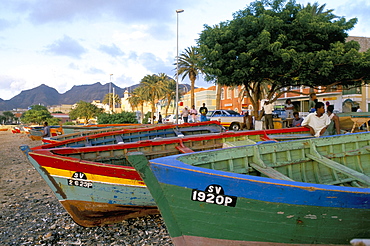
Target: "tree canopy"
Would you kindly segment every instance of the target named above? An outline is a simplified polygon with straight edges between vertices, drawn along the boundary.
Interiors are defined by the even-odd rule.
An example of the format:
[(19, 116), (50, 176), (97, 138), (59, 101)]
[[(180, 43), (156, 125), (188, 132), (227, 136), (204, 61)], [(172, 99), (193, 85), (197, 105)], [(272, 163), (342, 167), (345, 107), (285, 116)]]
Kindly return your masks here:
[[(318, 86), (329, 87), (335, 85), (341, 85), (345, 87), (358, 86), (368, 82), (370, 78), (370, 52), (359, 53), (359, 43), (352, 41), (346, 43), (347, 31), (354, 27), (358, 19), (347, 19), (335, 16), (332, 10), (324, 11), (323, 6), (319, 7), (317, 4), (304, 6), (295, 3), (295, 1), (271, 0), (269, 1), (256, 1), (252, 3), (245, 9), (234, 13), (232, 20), (221, 23), (212, 27), (206, 25), (198, 40), (199, 52), (203, 58), (201, 62), (205, 72), (207, 80), (217, 80), (218, 84), (229, 86), (243, 85), (255, 109), (259, 108), (260, 100), (264, 98), (274, 101), (285, 92), (289, 91), (292, 86), (307, 86), (313, 88)], [(266, 96), (263, 92), (267, 85), (269, 89)]]
[(84, 101), (79, 101), (78, 103), (77, 101), (77, 106), (70, 111), (69, 115), (71, 119), (75, 119), (79, 118), (83, 119), (87, 122), (91, 119), (97, 117), (103, 110), (92, 104)]
[(181, 53), (178, 59), (178, 65), (176, 62), (176, 64), (179, 68), (178, 73), (182, 76), (182, 80), (184, 80), (186, 76), (188, 76), (191, 82), (191, 105), (195, 105), (195, 94), (194, 96), (195, 81), (200, 73), (203, 73), (203, 68), (200, 64), (201, 57), (196, 48), (197, 47), (187, 47), (183, 53)]
[(100, 124), (113, 124), (132, 123), (138, 123), (137, 119), (136, 118), (136, 114), (133, 112), (121, 112), (123, 113), (109, 114), (105, 113), (98, 115), (98, 118), (97, 123)]
[(22, 114), (21, 119), (21, 121), (24, 123), (28, 123), (41, 124), (46, 121), (50, 121), (53, 117), (50, 113), (45, 106), (38, 105), (35, 105), (31, 106), (31, 109)]

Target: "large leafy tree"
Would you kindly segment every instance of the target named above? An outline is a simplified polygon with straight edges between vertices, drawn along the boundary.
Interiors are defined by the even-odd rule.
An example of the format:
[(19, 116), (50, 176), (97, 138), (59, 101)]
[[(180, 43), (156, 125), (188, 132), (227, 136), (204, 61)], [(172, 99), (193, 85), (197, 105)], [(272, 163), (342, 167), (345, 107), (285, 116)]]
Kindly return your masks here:
[(69, 114), (69, 115), (71, 119), (75, 119), (79, 118), (83, 119), (87, 122), (90, 120), (88, 119), (92, 119), (96, 117), (100, 114), (101, 114), (103, 110), (92, 104), (84, 101), (78, 101), (76, 107), (71, 110)]
[(188, 76), (191, 83), (191, 105), (195, 105), (195, 97), (194, 93), (195, 83), (197, 76), (201, 73), (203, 73), (203, 68), (200, 64), (201, 56), (198, 52), (198, 50), (194, 47), (189, 47), (184, 50), (186, 51), (179, 55), (178, 59), (179, 75), (182, 75), (182, 80), (183, 80)]
[(10, 111), (6, 111), (4, 112), (3, 113), (4, 117), (5, 115), (5, 122), (13, 122), (13, 120), (15, 117), (15, 115)]
[[(205, 72), (207, 80), (217, 80), (218, 84), (230, 86), (243, 85), (255, 109), (259, 109), (260, 99), (265, 98), (274, 101), (285, 92), (289, 91), (292, 86), (306, 86), (314, 88), (318, 86), (329, 88), (334, 85), (341, 85), (345, 87), (360, 86), (370, 80), (370, 52), (359, 53), (359, 46), (357, 42), (345, 42), (347, 31), (354, 27), (357, 19), (347, 20), (334, 15), (332, 10), (326, 11), (316, 5), (301, 6), (293, 1), (271, 0), (253, 2), (245, 9), (235, 13), (233, 20), (221, 23), (212, 27), (206, 25), (198, 40), (199, 52), (203, 58), (201, 62)], [(259, 110), (254, 110), (256, 118)], [(268, 91), (264, 92), (267, 87)]]
[(46, 121), (50, 121), (53, 117), (50, 113), (45, 106), (38, 105), (34, 105), (29, 108), (31, 109), (22, 114), (21, 119), (22, 122), (25, 123), (41, 124)]

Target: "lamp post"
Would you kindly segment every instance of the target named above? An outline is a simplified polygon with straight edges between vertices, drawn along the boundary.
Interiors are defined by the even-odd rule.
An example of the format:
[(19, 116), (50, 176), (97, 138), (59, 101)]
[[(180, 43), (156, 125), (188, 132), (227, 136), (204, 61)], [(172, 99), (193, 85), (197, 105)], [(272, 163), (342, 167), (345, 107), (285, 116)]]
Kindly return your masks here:
[(176, 61), (177, 66), (176, 78), (176, 124), (178, 124), (178, 116), (179, 112), (178, 108), (179, 98), (179, 88), (178, 77), (179, 73), (178, 62), (179, 51), (178, 53), (179, 40), (178, 35), (179, 31), (179, 27), (178, 14), (184, 12), (184, 10), (182, 9), (178, 9), (176, 10), (177, 16), (177, 50)]

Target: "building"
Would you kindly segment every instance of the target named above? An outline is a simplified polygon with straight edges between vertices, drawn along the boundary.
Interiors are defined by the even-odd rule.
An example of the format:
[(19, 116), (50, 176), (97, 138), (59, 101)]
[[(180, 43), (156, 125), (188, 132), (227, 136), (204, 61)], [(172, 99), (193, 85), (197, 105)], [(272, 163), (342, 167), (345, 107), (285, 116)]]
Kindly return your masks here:
[[(210, 86), (212, 87), (204, 88), (196, 88), (194, 91), (194, 97), (195, 105), (194, 105), (197, 110), (204, 105), (202, 104), (205, 103), (208, 110), (215, 110), (216, 108), (216, 86)], [(180, 102), (180, 106), (182, 102), (182, 104), (183, 105), (179, 107), (180, 112), (186, 105), (189, 109), (192, 107), (191, 102), (191, 91), (189, 91), (181, 98)]]
[(70, 119), (68, 114), (58, 113), (51, 113), (52, 116), (56, 118), (61, 120), (60, 123), (63, 124), (67, 122), (71, 122), (71, 119)]

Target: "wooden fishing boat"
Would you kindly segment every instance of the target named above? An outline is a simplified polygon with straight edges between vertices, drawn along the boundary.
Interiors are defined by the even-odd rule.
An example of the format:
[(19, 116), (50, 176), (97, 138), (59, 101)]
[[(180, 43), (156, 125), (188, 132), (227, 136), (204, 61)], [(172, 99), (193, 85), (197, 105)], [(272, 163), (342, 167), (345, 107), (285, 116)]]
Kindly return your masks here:
[(175, 245), (272, 245), (276, 246), (289, 245), (349, 245), (353, 238), (370, 238), (370, 133), (355, 133), (336, 136), (239, 147), (165, 157), (148, 161), (141, 153), (129, 153), (128, 158), (146, 183), (158, 206)]
[(307, 133), (308, 129), (304, 127), (299, 128), (259, 131), (249, 131), (227, 132), (198, 135), (191, 135), (161, 139), (146, 140), (130, 143), (74, 148), (69, 147), (46, 149), (36, 149), (32, 150), (25, 145), (20, 148), (26, 153), (29, 160), (53, 191), (57, 198), (77, 224), (88, 227), (113, 223), (130, 218), (158, 212), (155, 202), (138, 174), (126, 159), (127, 152), (140, 151), (149, 159), (189, 152), (221, 148), (225, 145), (230, 146), (241, 144), (253, 144), (257, 141), (267, 139), (269, 135), (292, 134), (292, 130), (298, 134)]
[(155, 139), (156, 138), (179, 137), (186, 135), (193, 135), (211, 133), (218, 133), (226, 130), (216, 121), (209, 121), (207, 122), (188, 123), (177, 125), (153, 125), (149, 127), (133, 128), (111, 131), (68, 139), (40, 146), (35, 148), (78, 147), (93, 146), (114, 144), (132, 142), (143, 140)]
[(147, 124), (128, 124), (124, 126), (100, 127), (96, 129), (80, 131), (75, 131), (71, 133), (55, 136), (49, 137), (51, 138), (46, 138), (42, 140), (45, 143), (52, 143), (74, 138), (78, 137), (82, 137), (101, 133), (108, 132), (116, 131), (126, 129), (131, 129), (147, 127), (153, 127), (153, 125)]

